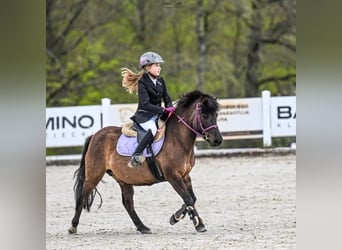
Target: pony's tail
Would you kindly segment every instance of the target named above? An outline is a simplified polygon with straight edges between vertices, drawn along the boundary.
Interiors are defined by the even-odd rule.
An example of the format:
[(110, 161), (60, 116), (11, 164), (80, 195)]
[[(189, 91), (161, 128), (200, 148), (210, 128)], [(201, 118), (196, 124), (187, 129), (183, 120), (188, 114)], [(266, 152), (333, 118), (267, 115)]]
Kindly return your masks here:
[[(75, 183), (73, 188), (75, 196), (76, 206), (77, 207), (83, 203), (83, 192), (84, 188), (85, 176), (85, 157), (88, 150), (89, 144), (92, 137), (92, 135), (88, 137), (87, 136), (82, 152), (82, 157), (80, 163), (80, 167), (76, 170), (74, 174), (74, 178), (76, 178)], [(92, 191), (92, 192), (88, 198), (86, 203), (84, 204), (83, 204), (83, 208), (87, 209), (87, 211), (89, 211), (95, 197), (96, 193), (98, 193), (100, 197), (101, 201), (99, 208), (101, 207), (102, 203), (102, 198), (100, 194), (96, 188)]]

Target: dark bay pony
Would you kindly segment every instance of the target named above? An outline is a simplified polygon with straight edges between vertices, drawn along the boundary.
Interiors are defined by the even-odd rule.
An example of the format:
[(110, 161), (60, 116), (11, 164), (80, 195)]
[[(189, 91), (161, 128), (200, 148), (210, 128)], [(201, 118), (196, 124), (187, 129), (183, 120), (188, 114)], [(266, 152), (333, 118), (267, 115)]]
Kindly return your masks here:
[[(166, 132), (164, 144), (160, 152), (156, 157), (158, 163), (166, 181), (168, 181), (174, 189), (181, 197), (184, 202), (180, 209), (173, 214), (170, 219), (170, 225), (175, 224), (187, 214), (188, 214), (198, 232), (203, 232), (207, 230), (195, 207), (196, 197), (193, 191), (191, 182), (190, 173), (195, 164), (194, 147), (196, 136), (201, 136), (212, 146), (219, 146), (223, 140), (217, 125), (217, 114), (219, 107), (217, 100), (213, 97), (196, 90), (181, 97), (177, 104), (175, 113), (170, 116), (167, 122)], [(151, 185), (159, 182), (150, 171), (145, 160), (141, 167), (133, 168), (128, 168), (129, 157), (119, 155), (116, 151), (116, 145), (121, 133), (121, 127), (109, 126), (101, 129), (93, 135), (87, 138), (83, 149), (80, 167), (76, 170), (75, 175), (76, 179), (74, 188), (76, 201), (75, 214), (72, 220), (72, 226), (69, 230), (69, 234), (76, 233), (82, 209), (85, 208), (89, 211), (97, 191), (96, 187), (106, 173), (113, 177), (118, 183), (121, 189), (122, 197), (122, 202), (138, 231), (144, 234), (151, 233), (150, 229), (142, 223), (135, 210), (133, 199), (134, 185)]]

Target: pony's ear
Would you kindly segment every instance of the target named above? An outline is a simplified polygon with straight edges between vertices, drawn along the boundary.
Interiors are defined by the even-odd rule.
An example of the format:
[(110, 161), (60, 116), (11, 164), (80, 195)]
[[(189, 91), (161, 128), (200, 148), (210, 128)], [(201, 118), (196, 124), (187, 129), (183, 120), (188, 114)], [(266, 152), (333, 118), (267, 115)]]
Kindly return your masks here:
[(208, 97), (204, 97), (201, 102), (201, 108), (202, 106), (201, 111), (203, 113), (208, 113), (209, 101)]
[(202, 100), (202, 104), (207, 104), (208, 102), (208, 98), (206, 97), (205, 96)]

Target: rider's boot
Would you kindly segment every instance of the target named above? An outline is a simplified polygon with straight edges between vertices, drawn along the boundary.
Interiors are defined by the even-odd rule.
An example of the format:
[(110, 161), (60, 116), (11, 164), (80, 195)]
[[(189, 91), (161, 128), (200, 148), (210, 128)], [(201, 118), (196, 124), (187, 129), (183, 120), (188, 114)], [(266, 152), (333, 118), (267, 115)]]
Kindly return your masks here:
[(129, 167), (138, 167), (142, 164), (145, 159), (144, 155), (142, 153), (148, 144), (152, 143), (153, 139), (153, 135), (150, 128), (141, 140), (131, 158), (128, 164)]

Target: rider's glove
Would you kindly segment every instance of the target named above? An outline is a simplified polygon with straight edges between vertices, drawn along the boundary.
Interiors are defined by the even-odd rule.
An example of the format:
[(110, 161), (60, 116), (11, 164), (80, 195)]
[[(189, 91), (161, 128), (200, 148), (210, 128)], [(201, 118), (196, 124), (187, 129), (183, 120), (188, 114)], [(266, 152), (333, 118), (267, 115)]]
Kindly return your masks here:
[(175, 107), (171, 107), (173, 106), (164, 108), (164, 113), (165, 111), (171, 113), (169, 112), (174, 113), (175, 111)]

